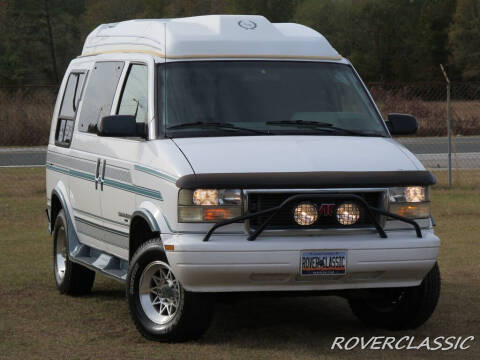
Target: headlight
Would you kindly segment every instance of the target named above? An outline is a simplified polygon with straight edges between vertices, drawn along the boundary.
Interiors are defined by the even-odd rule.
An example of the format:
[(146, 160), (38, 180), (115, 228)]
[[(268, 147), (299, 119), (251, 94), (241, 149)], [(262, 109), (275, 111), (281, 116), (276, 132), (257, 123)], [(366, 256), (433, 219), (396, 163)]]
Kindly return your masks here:
[(178, 206), (178, 222), (215, 222), (236, 217), (242, 215), (242, 195), (241, 190), (221, 189), (198, 189), (192, 190), (182, 189), (179, 191)]
[(209, 205), (218, 205), (218, 190), (198, 189), (193, 192), (193, 203), (196, 205), (200, 205), (204, 206)]
[(414, 202), (412, 203), (427, 201), (427, 190), (425, 187), (417, 186), (410, 186), (408, 187), (396, 187), (390, 188), (390, 202)]
[(419, 186), (411, 186), (407, 187), (396, 187), (390, 188), (390, 199), (389, 211), (395, 214), (405, 217), (415, 219), (427, 218), (431, 216), (430, 203), (429, 199), (428, 188)]

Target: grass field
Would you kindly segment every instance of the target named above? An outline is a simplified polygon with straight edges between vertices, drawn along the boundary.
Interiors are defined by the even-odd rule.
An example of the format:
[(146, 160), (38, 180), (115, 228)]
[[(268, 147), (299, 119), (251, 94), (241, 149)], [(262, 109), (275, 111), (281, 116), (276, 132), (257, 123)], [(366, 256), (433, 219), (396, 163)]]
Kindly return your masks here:
[[(378, 357), (390, 359), (397, 358), (436, 358), (450, 357), (480, 359), (480, 191), (468, 188), (449, 190), (439, 187), (432, 192), (434, 216), (437, 222), (436, 230), (442, 240), (439, 261), (443, 282), (440, 302), (431, 320), (416, 331), (396, 332), (379, 331), (367, 328), (352, 315), (344, 299), (329, 297), (293, 298), (271, 298), (247, 297), (230, 304), (218, 304), (216, 316), (210, 329), (201, 341), (181, 344), (160, 344), (146, 341), (136, 331), (129, 318), (122, 284), (98, 275), (92, 295), (77, 298), (60, 295), (56, 289), (52, 272), (51, 239), (46, 230), (44, 183), (44, 169), (0, 169), (0, 301), (0, 359), (132, 359), (218, 359), (237, 358), (254, 359), (261, 358), (284, 359), (333, 359), (338, 357), (356, 359)], [(475, 336), (476, 340), (470, 349), (462, 352), (390, 351), (365, 351), (333, 352), (330, 347), (335, 336), (414, 336), (418, 338), (441, 336)]]

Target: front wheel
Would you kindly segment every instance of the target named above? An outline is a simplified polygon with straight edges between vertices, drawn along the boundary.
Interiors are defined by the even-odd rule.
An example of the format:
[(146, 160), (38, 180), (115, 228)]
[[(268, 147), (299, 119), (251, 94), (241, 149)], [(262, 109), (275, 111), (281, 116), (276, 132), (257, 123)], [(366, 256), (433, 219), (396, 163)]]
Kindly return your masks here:
[(376, 298), (349, 299), (350, 305), (354, 314), (365, 323), (371, 326), (383, 329), (392, 330), (405, 330), (414, 329), (425, 323), (433, 313), (438, 302), (440, 291), (440, 274), (437, 262), (426, 276), (420, 285), (416, 287), (403, 288), (381, 289), (372, 290), (372, 295), (376, 295)]
[(143, 244), (137, 251), (131, 260), (127, 280), (127, 299), (131, 316), (139, 332), (147, 339), (158, 341), (184, 341), (198, 338), (208, 329), (213, 313), (213, 297), (207, 294), (192, 293), (185, 290), (175, 277), (169, 265), (160, 239), (154, 239)]

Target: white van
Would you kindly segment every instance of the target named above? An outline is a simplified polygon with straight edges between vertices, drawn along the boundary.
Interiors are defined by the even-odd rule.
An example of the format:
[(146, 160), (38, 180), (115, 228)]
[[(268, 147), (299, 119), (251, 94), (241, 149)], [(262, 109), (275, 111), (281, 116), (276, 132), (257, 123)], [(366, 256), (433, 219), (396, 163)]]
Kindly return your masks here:
[(207, 328), (213, 313), (215, 294), (249, 292), (328, 294), (346, 297), (356, 315), (368, 324), (387, 329), (410, 329), (422, 325), (434, 311), (441, 290), (437, 259), (440, 240), (434, 235), (428, 189), (436, 180), (409, 151), (392, 139), (391, 135), (415, 133), (418, 123), (411, 115), (391, 114), (385, 122), (355, 69), (318, 32), (296, 23), (273, 24), (263, 17), (223, 15), (164, 20), (135, 20), (99, 26), (88, 36), (81, 55), (70, 63), (62, 82), (52, 121), (46, 168), (47, 209), (54, 246), (54, 275), (61, 294), (82, 294), (91, 290), (96, 271), (126, 283), (129, 308), (135, 325), (146, 338), (165, 342), (198, 338)]

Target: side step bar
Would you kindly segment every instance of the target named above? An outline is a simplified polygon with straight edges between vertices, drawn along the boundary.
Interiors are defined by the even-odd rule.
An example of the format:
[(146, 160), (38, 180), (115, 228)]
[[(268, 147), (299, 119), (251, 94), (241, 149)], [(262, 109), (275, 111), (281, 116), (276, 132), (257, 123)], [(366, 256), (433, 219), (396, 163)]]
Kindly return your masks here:
[(124, 283), (126, 280), (128, 269), (128, 262), (124, 260), (90, 247), (83, 244), (79, 244), (73, 253), (72, 252), (70, 257), (71, 261), (84, 266), (94, 271), (99, 272), (120, 282)]

